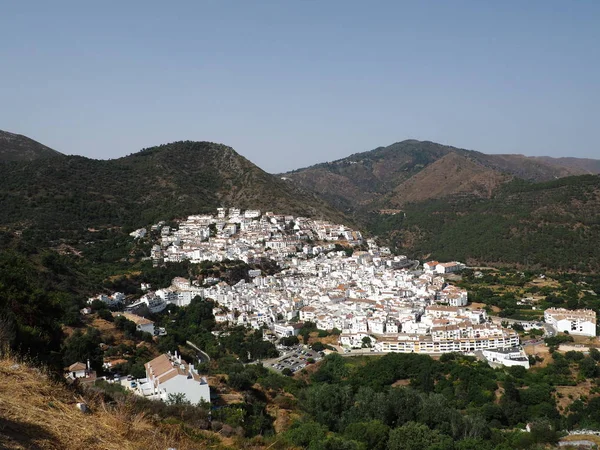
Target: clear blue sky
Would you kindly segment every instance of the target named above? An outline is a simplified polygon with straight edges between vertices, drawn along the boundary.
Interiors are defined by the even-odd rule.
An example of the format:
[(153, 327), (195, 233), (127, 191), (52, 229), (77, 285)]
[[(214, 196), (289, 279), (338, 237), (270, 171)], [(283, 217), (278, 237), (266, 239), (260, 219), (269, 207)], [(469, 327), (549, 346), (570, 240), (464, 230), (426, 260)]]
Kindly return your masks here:
[(381, 1), (157, 1), (28, 1), (3, 3), (0, 14), (0, 129), (24, 134), (65, 153), (100, 158), (117, 158), (146, 147), (177, 140), (207, 140), (225, 143), (269, 172), (277, 172), (331, 160), (409, 138), (428, 140), (489, 153), (591, 157), (600, 158), (600, 1)]

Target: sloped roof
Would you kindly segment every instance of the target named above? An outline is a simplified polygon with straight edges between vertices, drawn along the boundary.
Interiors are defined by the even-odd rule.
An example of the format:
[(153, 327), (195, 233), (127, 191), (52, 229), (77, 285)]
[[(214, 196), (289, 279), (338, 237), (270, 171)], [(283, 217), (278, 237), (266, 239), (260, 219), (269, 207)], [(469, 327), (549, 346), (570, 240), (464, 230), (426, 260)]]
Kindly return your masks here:
[(79, 362), (77, 362), (68, 367), (68, 370), (71, 372), (75, 372), (85, 370), (87, 369), (87, 365), (85, 363)]

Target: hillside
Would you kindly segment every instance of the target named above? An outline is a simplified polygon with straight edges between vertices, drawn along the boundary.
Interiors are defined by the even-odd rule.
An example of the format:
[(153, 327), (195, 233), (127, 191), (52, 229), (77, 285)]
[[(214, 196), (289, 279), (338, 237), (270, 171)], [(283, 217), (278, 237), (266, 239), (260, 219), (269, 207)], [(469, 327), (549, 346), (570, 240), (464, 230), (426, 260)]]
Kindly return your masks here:
[(458, 194), (487, 198), (499, 186), (515, 177), (531, 181), (546, 181), (561, 177), (590, 173), (575, 165), (555, 164), (549, 161), (517, 155), (487, 155), (476, 151), (466, 150), (425, 141), (407, 140), (370, 151), (356, 154), (333, 162), (321, 164), (283, 174), (300, 186), (314, 191), (337, 207), (346, 210), (365, 211), (400, 207), (408, 202), (442, 198)]
[[(188, 426), (177, 420), (162, 420), (148, 408), (145, 412), (128, 401), (105, 402), (102, 397), (83, 393), (69, 388), (61, 382), (54, 381), (42, 371), (21, 361), (6, 357), (0, 359), (0, 448), (9, 450), (34, 449), (78, 450), (82, 448), (102, 450), (164, 450), (171, 447), (180, 450), (187, 450), (210, 447), (217, 449), (235, 448), (224, 445), (226, 440), (215, 433)], [(83, 414), (75, 404), (83, 401), (90, 406), (91, 413)]]
[(13, 161), (30, 161), (38, 159), (43, 159), (62, 155), (61, 153), (46, 146), (25, 136), (20, 135), (0, 130), (0, 162)]
[(600, 262), (596, 243), (600, 241), (600, 176), (590, 175), (564, 178), (548, 182), (533, 183), (516, 180), (502, 186), (489, 198), (454, 196), (442, 199), (415, 202), (405, 205), (402, 213), (391, 216), (371, 214), (369, 225), (371, 231), (391, 241), (398, 251), (419, 258), (431, 257), (442, 260), (460, 259), (472, 264), (518, 265), (530, 268), (547, 268), (564, 271), (600, 272)]
[(600, 174), (600, 160), (594, 159), (567, 157), (556, 158), (548, 157), (535, 157), (535, 159), (551, 164), (579, 171), (590, 174)]
[(129, 228), (144, 226), (161, 219), (168, 220), (190, 214), (213, 211), (220, 206), (234, 206), (342, 220), (342, 215), (311, 193), (265, 172), (227, 146), (206, 142), (178, 142), (147, 149), (120, 159), (104, 161), (76, 156), (0, 164), (0, 176), (3, 182), (0, 188), (0, 200), (3, 210), (0, 220), (0, 225), (14, 229), (45, 230), (45, 238), (60, 236), (61, 232), (80, 232), (92, 228), (122, 227)]

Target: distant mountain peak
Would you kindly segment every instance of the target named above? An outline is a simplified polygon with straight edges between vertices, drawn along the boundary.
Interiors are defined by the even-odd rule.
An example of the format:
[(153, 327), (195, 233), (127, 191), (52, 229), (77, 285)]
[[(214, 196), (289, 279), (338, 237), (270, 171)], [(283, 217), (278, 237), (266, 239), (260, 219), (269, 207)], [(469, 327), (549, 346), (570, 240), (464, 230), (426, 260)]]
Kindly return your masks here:
[(1, 130), (0, 131), (0, 162), (15, 161), (28, 161), (53, 157), (64, 156), (63, 154), (25, 136)]
[(384, 147), (380, 147), (331, 162), (296, 170), (283, 175), (307, 190), (312, 190), (330, 203), (343, 210), (365, 211), (392, 208), (413, 201), (421, 201), (459, 195), (472, 195), (478, 197), (489, 197), (496, 188), (514, 178), (536, 182), (589, 173), (598, 173), (593, 161), (527, 157), (522, 155), (485, 154), (474, 150), (468, 150), (424, 140), (408, 139)]

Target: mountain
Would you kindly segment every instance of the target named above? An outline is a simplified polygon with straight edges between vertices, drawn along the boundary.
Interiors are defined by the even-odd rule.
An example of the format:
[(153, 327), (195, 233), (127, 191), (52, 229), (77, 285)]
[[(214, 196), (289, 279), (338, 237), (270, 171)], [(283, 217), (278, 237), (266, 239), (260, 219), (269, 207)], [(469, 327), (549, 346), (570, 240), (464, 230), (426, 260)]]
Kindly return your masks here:
[(299, 186), (310, 190), (353, 217), (366, 231), (383, 239), (397, 251), (417, 259), (463, 260), (473, 264), (500, 265), (516, 265), (566, 271), (599, 272), (600, 268), (594, 243), (600, 241), (600, 177), (585, 175), (595, 171), (597, 161), (572, 158), (538, 158), (519, 155), (490, 155), (425, 141), (408, 140), (331, 162), (294, 171), (281, 175)]
[(586, 175), (563, 178), (546, 182), (534, 183), (521, 180), (514, 180), (499, 187), (490, 198), (471, 196), (449, 196), (439, 199), (416, 202), (405, 205), (402, 212), (393, 215), (372, 213), (366, 226), (372, 232), (384, 238), (398, 251), (420, 259), (461, 260), (474, 265), (497, 265), (518, 266), (530, 269), (550, 269), (556, 271), (600, 272), (597, 244), (600, 240), (600, 175)]
[(144, 226), (161, 219), (167, 220), (192, 214), (213, 211), (220, 206), (233, 206), (340, 220), (344, 216), (313, 194), (262, 170), (227, 146), (206, 142), (193, 142), (185, 141), (158, 146), (115, 160), (97, 160), (76, 156), (7, 163), (0, 165), (0, 201), (3, 211), (0, 217), (0, 226), (12, 228), (43, 231), (45, 237), (56, 237), (65, 232), (78, 232), (97, 228), (120, 227), (130, 228)]
[(562, 177), (590, 173), (574, 164), (559, 164), (537, 158), (531, 158), (520, 155), (490, 155), (426, 141), (407, 140), (370, 151), (356, 154), (333, 162), (319, 164), (282, 175), (302, 187), (313, 190), (335, 206), (344, 210), (364, 212), (370, 210), (400, 208), (407, 203), (456, 195), (471, 195), (488, 199), (496, 188), (514, 178), (519, 178), (531, 181), (546, 181)]
[(61, 153), (46, 146), (25, 136), (20, 135), (0, 130), (0, 162), (13, 161), (29, 161), (39, 159), (43, 159), (52, 157), (63, 156)]
[(589, 174), (600, 174), (600, 160), (592, 159), (568, 157), (555, 158), (551, 157), (533, 157), (533, 158), (552, 165), (559, 166)]

